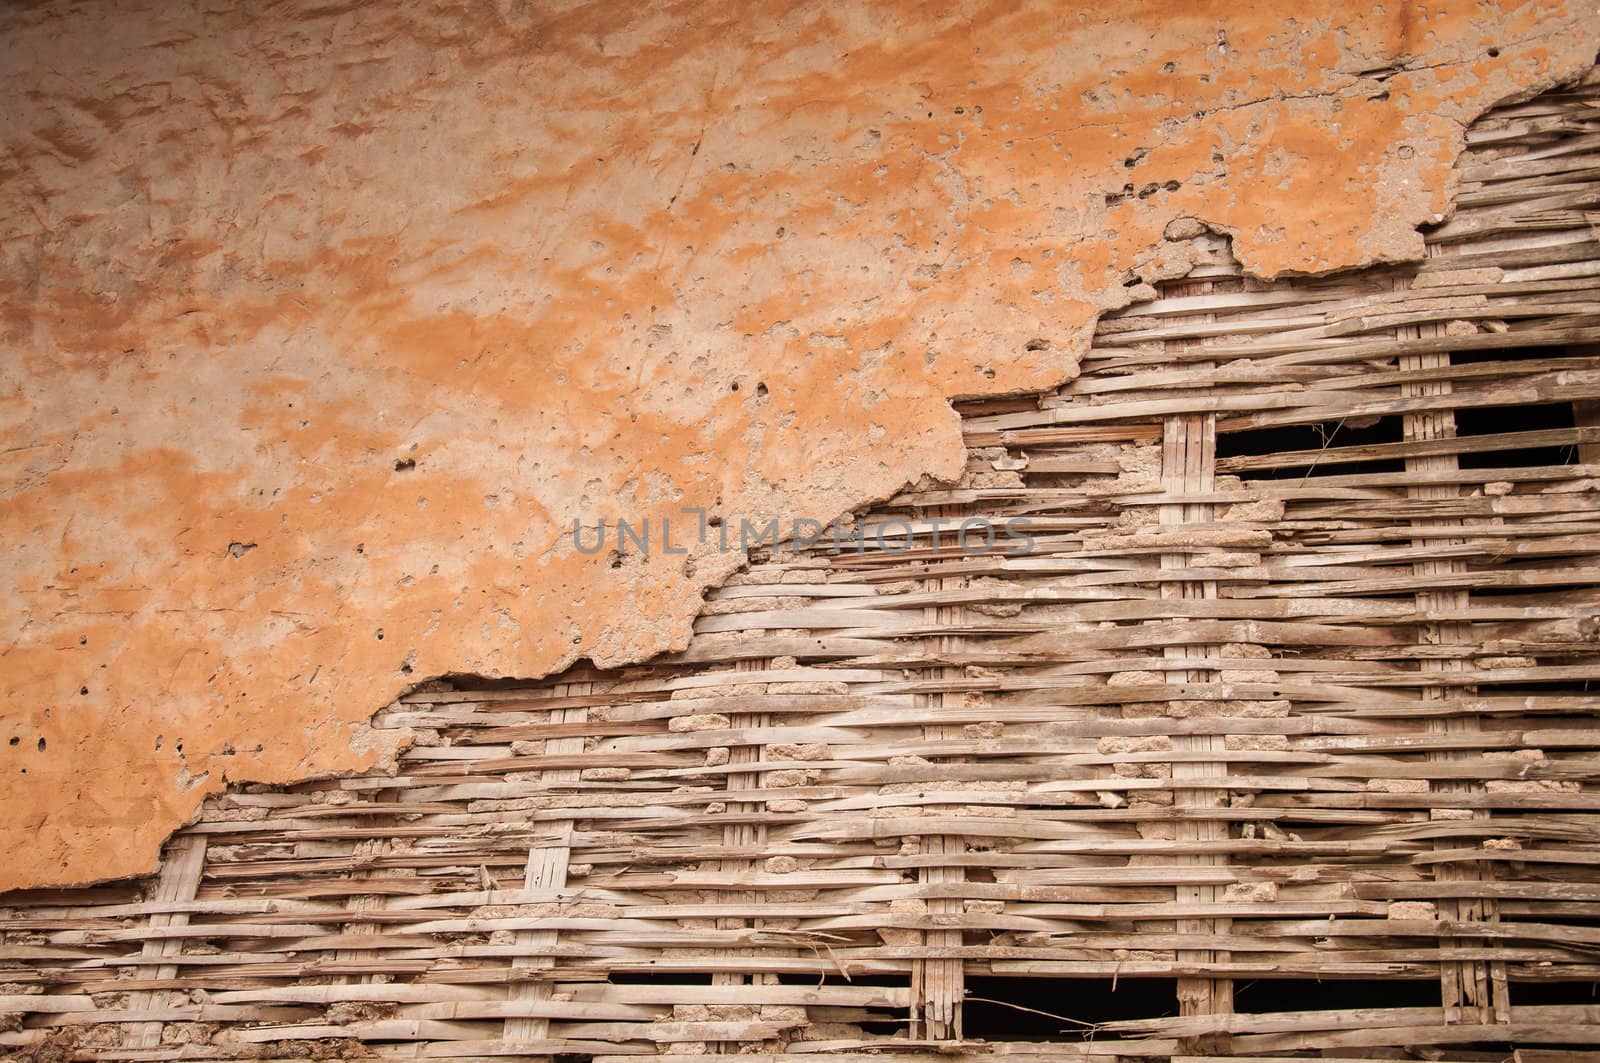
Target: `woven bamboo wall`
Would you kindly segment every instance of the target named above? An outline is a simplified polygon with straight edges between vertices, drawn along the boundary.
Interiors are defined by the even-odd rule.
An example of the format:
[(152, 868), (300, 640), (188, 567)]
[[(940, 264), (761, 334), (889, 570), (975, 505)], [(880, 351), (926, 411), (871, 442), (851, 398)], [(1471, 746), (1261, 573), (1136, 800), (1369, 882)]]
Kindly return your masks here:
[[(864, 517), (916, 542), (762, 555), (707, 603), (687, 653), (643, 666), (494, 690), (432, 685), (379, 714), (376, 726), (416, 732), (396, 774), (228, 792), (173, 839), (153, 880), (0, 897), (0, 1043), (24, 1058), (177, 1059), (667, 1057), (675, 1063), (729, 1053), (878, 1059), (992, 1052), (1054, 1058), (1395, 1058), (1408, 1045), (1445, 1059), (1561, 1059), (1600, 1039), (1600, 788), (1600, 595), (1600, 241), (1600, 80), (1493, 113), (1471, 131), (1458, 215), (1431, 235), (1423, 266), (1265, 285), (1241, 277), (1222, 240), (1198, 237), (1206, 262), (1151, 301), (1104, 319), (1079, 379), (1058, 393), (963, 408), (970, 462), (960, 485), (908, 492)], [(931, 546), (932, 520), (1030, 520), (1027, 556)]]

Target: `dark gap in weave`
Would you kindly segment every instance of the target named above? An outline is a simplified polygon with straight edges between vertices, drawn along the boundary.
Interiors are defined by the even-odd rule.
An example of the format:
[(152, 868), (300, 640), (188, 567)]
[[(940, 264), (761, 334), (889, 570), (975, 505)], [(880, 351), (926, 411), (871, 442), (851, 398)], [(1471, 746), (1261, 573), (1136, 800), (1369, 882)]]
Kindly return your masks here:
[[(1457, 435), (1464, 438), (1501, 433), (1541, 431), (1575, 428), (1575, 421), (1571, 402), (1549, 404), (1462, 408), (1455, 413)], [(1569, 444), (1488, 451), (1463, 451), (1459, 456), (1459, 466), (1470, 469), (1556, 466), (1577, 463), (1577, 446)]]
[(1259, 979), (1235, 982), (1235, 1010), (1242, 1013), (1261, 1014), (1281, 1012), (1428, 1007), (1442, 1007), (1440, 979), (1430, 973), (1426, 978), (1369, 980), (1357, 979)]
[(1302, 479), (1308, 476), (1403, 472), (1406, 465), (1403, 458), (1349, 461), (1340, 460), (1343, 448), (1403, 442), (1402, 418), (1389, 415), (1368, 423), (1340, 422), (1282, 426), (1218, 433), (1216, 455), (1218, 459), (1303, 452), (1316, 452), (1302, 464), (1251, 470), (1243, 474), (1246, 479)]
[(963, 1035), (970, 1040), (1049, 1042), (1072, 1042), (1115, 1039), (1110, 1032), (1096, 1029), (1101, 1024), (1118, 1021), (1163, 1018), (1178, 1014), (1177, 983), (1174, 979), (1142, 978), (967, 977), (963, 1014)]
[(690, 985), (711, 985), (712, 975), (690, 972), (667, 972), (614, 970), (607, 973), (607, 978), (612, 984), (627, 985), (658, 985), (667, 986)]

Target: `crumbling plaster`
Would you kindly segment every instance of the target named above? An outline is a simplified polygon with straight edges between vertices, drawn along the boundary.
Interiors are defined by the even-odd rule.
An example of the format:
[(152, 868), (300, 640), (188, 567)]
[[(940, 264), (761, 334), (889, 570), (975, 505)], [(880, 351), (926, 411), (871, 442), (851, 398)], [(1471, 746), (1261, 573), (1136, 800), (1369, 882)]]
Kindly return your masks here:
[(579, 555), (570, 521), (656, 518), (696, 505), (737, 518), (830, 517), (924, 476), (951, 477), (963, 459), (949, 397), (1047, 388), (1071, 376), (1097, 314), (1184, 270), (1179, 218), (1225, 232), (1252, 273), (1322, 272), (1419, 256), (1418, 227), (1448, 214), (1463, 126), (1487, 108), (1588, 70), (1600, 35), (1592, 4), (1420, 2), (1366, 6), (1223, 2), (939, 4), (316, 3), (205, 5), (47, 2), (0, 10), (3, 361), (0, 365), (0, 519), (7, 559), (0, 644), (0, 887), (83, 882), (149, 871), (164, 837), (228, 780), (278, 781), (368, 767), (382, 752), (366, 721), (404, 687), (441, 672), (541, 676), (583, 657), (614, 665), (685, 644), (702, 594), (739, 564), (738, 553)]

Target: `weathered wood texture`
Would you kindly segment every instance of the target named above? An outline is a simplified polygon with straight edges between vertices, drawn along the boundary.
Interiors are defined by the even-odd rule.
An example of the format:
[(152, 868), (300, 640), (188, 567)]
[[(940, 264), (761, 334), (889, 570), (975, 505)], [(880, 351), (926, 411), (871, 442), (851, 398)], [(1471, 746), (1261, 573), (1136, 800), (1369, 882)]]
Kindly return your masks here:
[[(1240, 276), (1219, 239), (1189, 278), (1103, 322), (1080, 378), (1057, 393), (963, 408), (971, 459), (961, 484), (910, 491), (865, 516), (863, 543), (764, 553), (709, 601), (685, 654), (617, 672), (578, 668), (547, 682), (489, 689), (431, 684), (381, 713), (375, 725), (415, 732), (395, 774), (231, 791), (172, 841), (164, 872), (150, 881), (4, 897), (0, 1044), (24, 1052), (46, 1045), (92, 1059), (704, 1057), (730, 1052), (873, 1060), (923, 1058), (965, 1035), (969, 1052), (994, 1051), (1008, 1024), (973, 1020), (974, 978), (1031, 978), (1048, 987), (1062, 1042), (1004, 1044), (1011, 1055), (1273, 1060), (1313, 1050), (1384, 1059), (1408, 1045), (1448, 1058), (1498, 1044), (1540, 1060), (1597, 1040), (1600, 1006), (1566, 989), (1600, 979), (1600, 695), (1600, 495), (1595, 490), (1600, 341), (1600, 87), (1592, 84), (1498, 111), (1472, 129), (1458, 215), (1432, 235), (1424, 265), (1263, 285)], [(1129, 986), (1164, 979), (1168, 1004), (1112, 1023), (1082, 1008), (1094, 979)], [(1278, 979), (1377, 985), (1368, 1007), (1327, 1007), (1314, 984), (1267, 1008), (1242, 1003)], [(960, 519), (1029, 520), (1030, 553), (1002, 533), (990, 551), (955, 541)], [(1399, 1007), (1399, 985), (1433, 1003)]]

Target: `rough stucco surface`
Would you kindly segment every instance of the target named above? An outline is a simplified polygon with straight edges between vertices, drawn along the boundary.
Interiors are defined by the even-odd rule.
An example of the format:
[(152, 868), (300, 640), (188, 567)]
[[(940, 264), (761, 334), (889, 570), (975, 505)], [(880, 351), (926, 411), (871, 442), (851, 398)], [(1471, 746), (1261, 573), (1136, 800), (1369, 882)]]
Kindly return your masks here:
[(1321, 14), (1301, 3), (925, 5), (312, 4), (190, 6), (161, 0), (144, 6), (41, 4), (0, 13), (2, 365), (0, 528), (6, 545), (0, 751), (0, 887), (95, 880), (151, 869), (163, 837), (227, 780), (281, 781), (373, 763), (368, 717), (410, 683), (448, 671), (535, 676), (588, 656), (605, 665), (683, 645), (704, 588), (727, 576), (737, 555), (580, 556), (569, 524), (710, 507), (727, 517), (830, 516), (926, 475), (953, 476), (963, 457), (948, 397), (1048, 387), (1068, 377), (1097, 312), (1142, 293), (1126, 281), (1182, 272), (1181, 244), (1162, 242), (1170, 221), (1193, 216), (1228, 234), (1252, 272), (1325, 271), (1419, 255), (1418, 227), (1447, 213), (1463, 125), (1494, 103), (1550, 85), (1591, 65), (1600, 26), (1587, 7), (1429, 2)]

